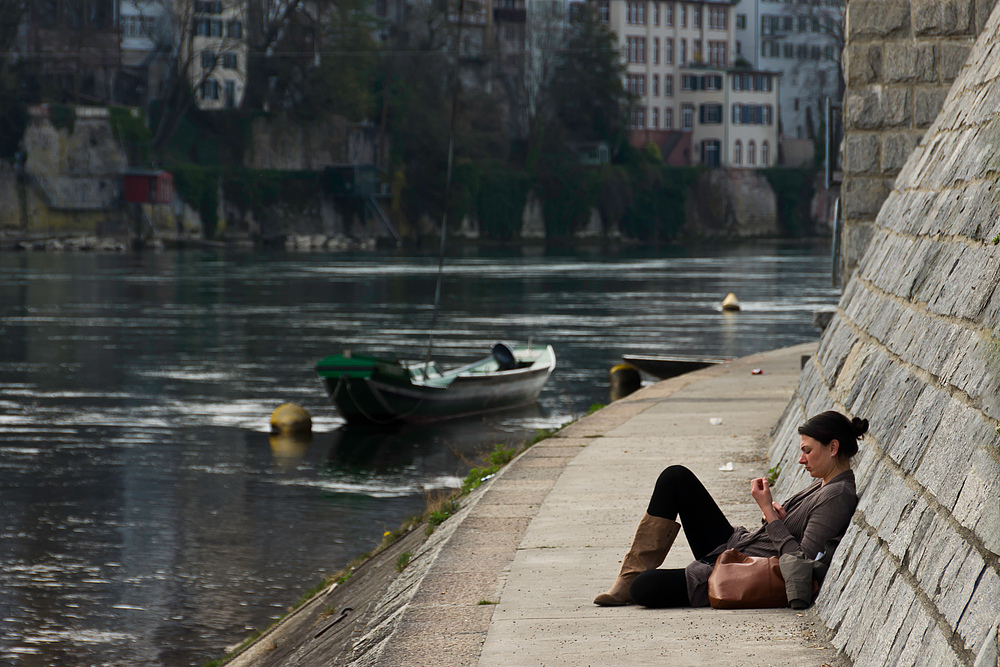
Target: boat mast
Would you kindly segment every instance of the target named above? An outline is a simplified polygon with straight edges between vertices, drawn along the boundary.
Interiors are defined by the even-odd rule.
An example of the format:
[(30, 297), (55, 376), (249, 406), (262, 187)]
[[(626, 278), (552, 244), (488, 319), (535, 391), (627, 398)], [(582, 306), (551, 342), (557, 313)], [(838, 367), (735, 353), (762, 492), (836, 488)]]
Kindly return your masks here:
[[(458, 21), (455, 40), (453, 47), (452, 80), (452, 92), (446, 174), (446, 181), (444, 195), (444, 203), (440, 235), (439, 262), (435, 291), (433, 314), (429, 333), (427, 353), (425, 361), (429, 363), (432, 356), (434, 334), (438, 315), (443, 271), (448, 213), (448, 207), (452, 178), (454, 151), (454, 139), (458, 107), (459, 79), (459, 62), (462, 28), (463, 24), (465, 0), (459, 0), (458, 11)], [(446, 18), (448, 12), (446, 3)]]

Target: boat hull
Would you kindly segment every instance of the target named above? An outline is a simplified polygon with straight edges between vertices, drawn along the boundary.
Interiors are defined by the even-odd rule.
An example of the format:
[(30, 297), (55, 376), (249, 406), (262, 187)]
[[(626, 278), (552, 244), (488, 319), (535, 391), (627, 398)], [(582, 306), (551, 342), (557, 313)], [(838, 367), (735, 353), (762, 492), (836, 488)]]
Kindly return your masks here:
[(542, 362), (505, 371), (457, 373), (444, 387), (415, 382), (408, 378), (401, 377), (395, 367), (392, 373), (380, 372), (381, 365), (374, 363), (374, 371), (369, 374), (358, 372), (340, 371), (331, 365), (332, 372), (321, 372), (321, 377), (329, 397), (346, 421), (353, 424), (383, 425), (432, 421), (520, 407), (535, 402), (555, 365), (555, 358), (550, 347)]
[(677, 356), (622, 355), (622, 359), (629, 365), (660, 379), (667, 379), (710, 366), (726, 362), (728, 360)]

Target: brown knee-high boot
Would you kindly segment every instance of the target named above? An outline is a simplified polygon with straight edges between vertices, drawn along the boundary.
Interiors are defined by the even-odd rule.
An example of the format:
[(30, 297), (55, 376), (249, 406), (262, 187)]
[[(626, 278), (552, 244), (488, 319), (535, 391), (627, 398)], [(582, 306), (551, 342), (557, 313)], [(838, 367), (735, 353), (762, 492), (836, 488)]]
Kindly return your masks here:
[(630, 549), (624, 558), (620, 572), (612, 587), (605, 593), (598, 595), (593, 602), (600, 606), (618, 606), (630, 604), (629, 587), (637, 575), (648, 570), (657, 568), (663, 561), (679, 531), (680, 526), (677, 522), (645, 513), (640, 521)]

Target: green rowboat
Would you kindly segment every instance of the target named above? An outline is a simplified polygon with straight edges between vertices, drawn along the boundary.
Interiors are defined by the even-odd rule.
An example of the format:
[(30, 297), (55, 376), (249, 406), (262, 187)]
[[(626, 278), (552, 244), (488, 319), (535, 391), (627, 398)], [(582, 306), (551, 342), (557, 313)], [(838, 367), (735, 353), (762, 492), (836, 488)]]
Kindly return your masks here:
[(350, 354), (328, 356), (317, 363), (317, 371), (331, 400), (348, 423), (383, 425), (444, 419), (519, 407), (535, 402), (544, 384), (555, 367), (555, 355), (551, 346), (511, 346), (497, 343), (489, 357), (449, 370), (440, 370), (434, 362), (407, 362)]

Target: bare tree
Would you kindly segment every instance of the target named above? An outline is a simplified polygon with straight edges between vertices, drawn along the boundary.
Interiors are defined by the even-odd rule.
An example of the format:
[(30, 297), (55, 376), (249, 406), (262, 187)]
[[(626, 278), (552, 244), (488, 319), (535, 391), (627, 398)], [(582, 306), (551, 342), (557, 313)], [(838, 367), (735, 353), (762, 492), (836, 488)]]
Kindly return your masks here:
[(217, 100), (219, 95), (218, 84), (213, 75), (224, 69), (230, 69), (245, 80), (248, 53), (245, 38), (245, 4), (240, 0), (158, 0), (163, 4), (164, 14), (169, 26), (161, 38), (169, 41), (163, 46), (174, 54), (166, 80), (165, 93), (161, 101), (161, 111), (154, 131), (153, 148), (162, 147), (176, 131), (183, 117), (198, 100)]

